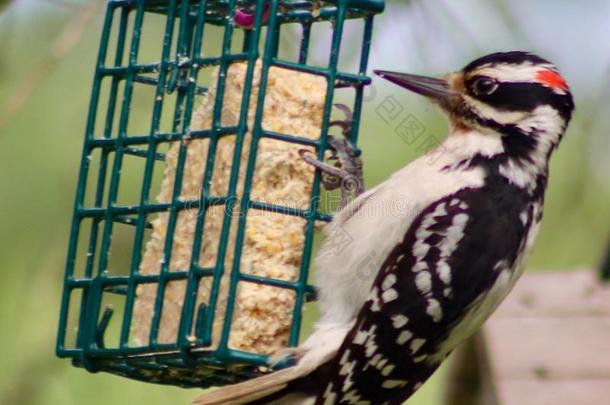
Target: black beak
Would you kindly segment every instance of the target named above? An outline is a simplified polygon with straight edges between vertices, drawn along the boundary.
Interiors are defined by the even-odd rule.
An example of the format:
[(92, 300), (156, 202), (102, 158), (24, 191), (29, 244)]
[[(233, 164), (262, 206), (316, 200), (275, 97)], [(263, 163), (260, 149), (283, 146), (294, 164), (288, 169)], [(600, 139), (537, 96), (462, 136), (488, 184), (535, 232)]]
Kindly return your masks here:
[(439, 101), (444, 101), (455, 93), (448, 87), (448, 83), (442, 79), (434, 78), (423, 76), (385, 71), (379, 70), (375, 70), (374, 73), (383, 78), (402, 87), (412, 91), (416, 93)]

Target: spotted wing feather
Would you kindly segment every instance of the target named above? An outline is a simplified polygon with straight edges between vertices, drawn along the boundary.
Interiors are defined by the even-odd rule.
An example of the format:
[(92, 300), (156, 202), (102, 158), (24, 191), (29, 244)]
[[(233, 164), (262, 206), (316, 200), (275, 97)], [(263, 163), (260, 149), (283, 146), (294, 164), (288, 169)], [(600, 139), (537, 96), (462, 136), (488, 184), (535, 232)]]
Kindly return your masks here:
[(333, 362), (328, 383), (319, 390), (317, 404), (351, 404), (384, 403), (399, 404), (411, 396), (436, 369), (451, 349), (446, 352), (442, 347), (455, 327), (463, 321), (468, 310), (494, 285), (502, 269), (514, 269), (517, 258), (524, 247), (527, 231), (533, 219), (531, 201), (517, 190), (493, 185), (478, 189), (465, 189), (435, 202), (422, 211), (412, 224), (404, 237), (384, 262), (375, 281), (367, 302), (360, 312), (356, 323), (346, 338)]

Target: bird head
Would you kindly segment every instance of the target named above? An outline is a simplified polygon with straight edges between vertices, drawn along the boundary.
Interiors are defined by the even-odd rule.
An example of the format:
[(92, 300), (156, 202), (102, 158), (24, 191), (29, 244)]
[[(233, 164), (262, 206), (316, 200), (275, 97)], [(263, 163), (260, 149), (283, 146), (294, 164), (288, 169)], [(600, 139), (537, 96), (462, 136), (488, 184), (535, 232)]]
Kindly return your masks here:
[(502, 137), (509, 155), (526, 158), (527, 153), (536, 149), (550, 153), (559, 142), (571, 117), (574, 106), (569, 87), (555, 66), (547, 60), (526, 52), (515, 51), (495, 53), (477, 59), (466, 66), (460, 71), (437, 78), (377, 70), (376, 74), (400, 86), (427, 97), (441, 106), (448, 116), (455, 132), (472, 129), (485, 133), (495, 133)]

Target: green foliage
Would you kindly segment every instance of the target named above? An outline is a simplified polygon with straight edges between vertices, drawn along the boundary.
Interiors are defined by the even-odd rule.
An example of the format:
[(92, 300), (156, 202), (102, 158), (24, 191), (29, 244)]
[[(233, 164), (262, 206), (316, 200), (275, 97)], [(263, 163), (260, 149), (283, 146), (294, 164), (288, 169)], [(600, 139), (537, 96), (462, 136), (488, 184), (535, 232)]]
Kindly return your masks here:
[(11, 2), (11, 0), (0, 0), (0, 12), (2, 12)]

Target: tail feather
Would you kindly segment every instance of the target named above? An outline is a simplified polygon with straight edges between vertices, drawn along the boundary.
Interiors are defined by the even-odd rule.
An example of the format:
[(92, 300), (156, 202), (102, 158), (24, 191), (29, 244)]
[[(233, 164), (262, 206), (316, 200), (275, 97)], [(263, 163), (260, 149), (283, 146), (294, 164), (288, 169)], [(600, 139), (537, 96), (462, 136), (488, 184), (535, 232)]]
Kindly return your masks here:
[(305, 375), (309, 370), (297, 367), (291, 367), (286, 369), (282, 370), (244, 382), (228, 386), (209, 392), (204, 393), (193, 401), (193, 405), (217, 405), (221, 404), (234, 405), (245, 404), (265, 397), (275, 393), (287, 387), (288, 383)]
[[(258, 404), (267, 403), (297, 403), (306, 404), (312, 394), (314, 399), (318, 389), (328, 372), (329, 361), (334, 357), (351, 325), (332, 325), (319, 325), (314, 332), (300, 348), (289, 350), (292, 354), (299, 358), (295, 366), (284, 369), (250, 380), (240, 383), (223, 387), (203, 394), (193, 401), (193, 405), (240, 405), (254, 402)], [(288, 355), (288, 351), (271, 360), (276, 361), (283, 356)], [(290, 402), (285, 398), (290, 397)], [(299, 397), (298, 401), (295, 396)]]

